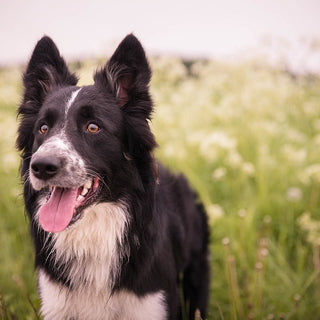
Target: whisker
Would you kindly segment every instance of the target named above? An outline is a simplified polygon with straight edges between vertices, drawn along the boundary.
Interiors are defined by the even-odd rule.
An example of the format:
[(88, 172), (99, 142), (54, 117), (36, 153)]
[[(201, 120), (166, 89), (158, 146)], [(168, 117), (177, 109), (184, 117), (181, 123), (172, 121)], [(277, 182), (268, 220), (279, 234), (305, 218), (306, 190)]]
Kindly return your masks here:
[(30, 183), (30, 173), (29, 175), (30, 171), (29, 168), (25, 173), (23, 177), (24, 181), (23, 182), (23, 186), (24, 186), (28, 183)]
[(109, 195), (111, 195), (111, 191), (110, 188), (104, 180), (102, 176), (97, 172), (95, 170), (89, 169), (87, 167), (87, 172), (90, 177), (95, 178), (93, 177), (98, 177), (101, 182), (106, 188), (109, 193)]
[(32, 155), (28, 156), (23, 158), (24, 161), (27, 160), (31, 159), (32, 157)]

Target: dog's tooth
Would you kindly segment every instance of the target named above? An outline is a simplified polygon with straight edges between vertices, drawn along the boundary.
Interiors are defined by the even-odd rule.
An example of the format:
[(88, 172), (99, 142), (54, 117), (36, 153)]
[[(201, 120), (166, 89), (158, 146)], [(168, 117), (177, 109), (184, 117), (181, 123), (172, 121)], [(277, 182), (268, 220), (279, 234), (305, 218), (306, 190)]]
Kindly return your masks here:
[(90, 189), (92, 185), (92, 180), (91, 179), (87, 181), (84, 186), (88, 189)]
[(92, 185), (92, 180), (88, 180), (85, 184), (83, 188), (86, 189), (90, 189)]
[(83, 189), (81, 193), (82, 196), (84, 196), (88, 193), (88, 189), (84, 187), (83, 188)]
[(85, 199), (84, 196), (80, 195), (77, 197), (77, 201), (81, 202)]
[(92, 185), (92, 180), (89, 180), (84, 184), (83, 189), (81, 193), (82, 196), (85, 196), (88, 192), (89, 188), (90, 189)]

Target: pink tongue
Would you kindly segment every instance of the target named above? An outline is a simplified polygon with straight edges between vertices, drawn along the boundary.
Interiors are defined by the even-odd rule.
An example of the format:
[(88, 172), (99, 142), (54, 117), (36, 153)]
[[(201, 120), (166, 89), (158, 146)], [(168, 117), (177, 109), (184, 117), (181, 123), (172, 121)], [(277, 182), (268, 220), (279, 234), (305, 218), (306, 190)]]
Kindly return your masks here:
[(76, 199), (78, 195), (78, 188), (72, 188), (68, 189), (56, 187), (55, 186), (48, 202), (41, 207), (39, 211), (39, 219), (41, 227), (46, 231), (51, 232), (59, 232), (64, 230), (69, 224), (73, 216), (74, 211), (76, 202)]

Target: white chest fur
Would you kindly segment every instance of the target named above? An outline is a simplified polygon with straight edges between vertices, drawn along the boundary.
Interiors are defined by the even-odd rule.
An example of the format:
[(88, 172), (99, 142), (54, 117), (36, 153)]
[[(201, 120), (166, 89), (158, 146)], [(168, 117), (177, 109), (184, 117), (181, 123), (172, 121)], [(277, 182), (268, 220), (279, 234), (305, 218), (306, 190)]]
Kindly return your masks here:
[(68, 278), (72, 286), (71, 290), (51, 280), (43, 270), (39, 269), (39, 288), (41, 299), (41, 312), (45, 319), (88, 320), (108, 319), (112, 320), (121, 319), (166, 319), (166, 312), (164, 295), (161, 291), (140, 297), (126, 290), (122, 290), (112, 295), (110, 289), (119, 271), (121, 260), (128, 257), (130, 251), (124, 240), (124, 235), (127, 227), (130, 222), (128, 213), (124, 204), (102, 203), (86, 209), (81, 219), (64, 231), (54, 235), (54, 249), (57, 262), (65, 264), (69, 274)]
[(69, 280), (72, 286), (80, 289), (83, 284), (92, 291), (98, 292), (112, 286), (113, 282), (118, 274), (121, 260), (125, 258), (129, 255), (129, 250), (127, 245), (124, 241), (124, 235), (127, 227), (130, 222), (128, 213), (124, 204), (102, 203), (87, 208), (83, 214), (83, 217), (73, 225), (64, 231), (54, 235), (54, 248), (57, 262), (63, 263), (68, 270), (69, 276)]
[(133, 293), (126, 290), (122, 290), (110, 296), (108, 291), (104, 292), (96, 293), (84, 290), (75, 290), (71, 291), (51, 281), (41, 269), (39, 272), (39, 285), (42, 302), (41, 312), (45, 319), (56, 320), (148, 320), (162, 320), (166, 319), (167, 315), (164, 298), (162, 291), (139, 297)]

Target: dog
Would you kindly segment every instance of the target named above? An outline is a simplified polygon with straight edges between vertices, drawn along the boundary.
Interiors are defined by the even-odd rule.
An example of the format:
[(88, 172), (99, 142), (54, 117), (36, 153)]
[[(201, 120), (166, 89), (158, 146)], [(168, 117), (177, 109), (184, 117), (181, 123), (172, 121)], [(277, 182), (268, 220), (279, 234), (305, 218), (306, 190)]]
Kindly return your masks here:
[(21, 154), (21, 175), (24, 186), (23, 194), (35, 250), (35, 264), (38, 274), (38, 287), (41, 303), (41, 315), (46, 319), (90, 320), (109, 319), (179, 319), (187, 315), (192, 320), (199, 312), (202, 318), (206, 318), (209, 284), (208, 242), (209, 234), (207, 220), (203, 206), (183, 175), (174, 175), (157, 162), (152, 154), (157, 144), (149, 126), (153, 108), (153, 104), (149, 91), (151, 71), (144, 49), (137, 38), (130, 33), (122, 41), (104, 67), (95, 72), (93, 85), (77, 87), (77, 77), (70, 72), (56, 45), (51, 38), (44, 36), (36, 45), (23, 77), (24, 90), (22, 102), (18, 110), (19, 123), (17, 141), (17, 147)]

